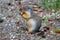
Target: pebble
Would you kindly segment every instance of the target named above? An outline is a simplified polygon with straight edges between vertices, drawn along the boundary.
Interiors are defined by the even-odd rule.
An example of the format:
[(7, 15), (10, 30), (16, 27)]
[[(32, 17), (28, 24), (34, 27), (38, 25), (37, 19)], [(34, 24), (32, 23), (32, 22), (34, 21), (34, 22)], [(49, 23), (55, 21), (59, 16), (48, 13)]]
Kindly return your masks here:
[(10, 18), (14, 16), (12, 14), (8, 14), (7, 17)]
[(42, 38), (45, 38), (45, 36), (42, 36)]
[(43, 9), (38, 9), (39, 12), (43, 12)]
[(55, 33), (60, 34), (60, 30), (55, 30)]
[(33, 10), (35, 11), (39, 11), (37, 10), (39, 9), (34, 7)]
[(8, 3), (9, 7), (11, 4), (12, 3)]
[(4, 20), (0, 18), (0, 22), (1, 24)]
[(19, 22), (15, 22), (16, 26), (19, 26), (20, 25)]

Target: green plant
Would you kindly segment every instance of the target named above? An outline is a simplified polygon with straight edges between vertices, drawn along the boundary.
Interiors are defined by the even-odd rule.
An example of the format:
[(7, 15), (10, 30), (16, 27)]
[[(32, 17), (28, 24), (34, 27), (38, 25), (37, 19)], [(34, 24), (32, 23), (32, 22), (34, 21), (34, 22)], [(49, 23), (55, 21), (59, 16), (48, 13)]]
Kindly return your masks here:
[(51, 9), (49, 8), (57, 10), (58, 9), (59, 11), (60, 5), (60, 0), (42, 0), (42, 6), (48, 9)]

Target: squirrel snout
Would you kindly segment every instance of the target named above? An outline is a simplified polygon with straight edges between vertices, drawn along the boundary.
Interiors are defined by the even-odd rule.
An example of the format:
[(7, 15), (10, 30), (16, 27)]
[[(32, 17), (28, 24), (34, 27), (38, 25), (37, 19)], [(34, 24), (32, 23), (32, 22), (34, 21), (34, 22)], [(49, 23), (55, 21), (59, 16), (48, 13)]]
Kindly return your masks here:
[(25, 18), (30, 18), (31, 16), (30, 12), (26, 11), (22, 12), (22, 17)]

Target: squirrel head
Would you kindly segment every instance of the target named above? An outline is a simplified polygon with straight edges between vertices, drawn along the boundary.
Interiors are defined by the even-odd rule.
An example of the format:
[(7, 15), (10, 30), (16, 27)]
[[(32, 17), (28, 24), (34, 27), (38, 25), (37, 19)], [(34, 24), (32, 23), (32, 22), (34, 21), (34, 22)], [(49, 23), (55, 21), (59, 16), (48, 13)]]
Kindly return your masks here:
[(21, 15), (22, 17), (27, 19), (32, 17), (33, 12), (31, 8), (29, 7), (22, 7), (21, 9), (20, 7)]

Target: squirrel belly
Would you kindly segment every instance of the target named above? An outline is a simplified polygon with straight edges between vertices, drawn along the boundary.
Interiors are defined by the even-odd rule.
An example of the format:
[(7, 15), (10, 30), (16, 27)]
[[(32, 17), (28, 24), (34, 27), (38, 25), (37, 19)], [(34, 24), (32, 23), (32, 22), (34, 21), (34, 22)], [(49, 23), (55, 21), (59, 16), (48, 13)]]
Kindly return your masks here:
[(28, 33), (32, 33), (39, 32), (39, 30), (41, 26), (41, 19), (40, 19), (36, 17), (37, 18), (32, 18), (27, 21), (27, 22), (28, 27), (27, 25)]

